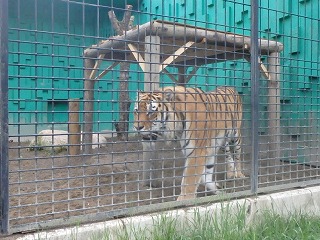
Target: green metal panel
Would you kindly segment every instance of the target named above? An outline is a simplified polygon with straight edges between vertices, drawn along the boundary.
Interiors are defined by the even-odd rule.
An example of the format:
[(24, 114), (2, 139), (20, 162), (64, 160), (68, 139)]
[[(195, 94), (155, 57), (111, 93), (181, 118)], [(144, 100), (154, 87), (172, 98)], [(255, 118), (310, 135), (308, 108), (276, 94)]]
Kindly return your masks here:
[[(17, 0), (12, 0), (9, 4), (10, 27), (9, 36), (10, 40), (9, 47), (10, 54), (9, 58), (10, 112), (10, 121), (14, 122), (21, 117), (31, 120), (35, 110), (39, 112), (36, 119), (45, 124), (48, 120), (47, 114), (42, 112), (48, 111), (48, 101), (60, 101), (67, 105), (67, 99), (74, 98), (83, 99), (83, 64), (81, 56), (84, 48), (114, 34), (106, 14), (111, 8), (76, 4), (75, 2), (43, 0), (39, 1), (31, 0), (20, 1), (20, 10)], [(284, 1), (271, 0), (269, 1), (260, 1), (261, 8), (260, 15), (260, 36), (276, 40), (284, 43), (284, 50), (281, 54), (282, 73), (281, 80), (281, 116), (283, 125), (289, 134), (299, 134), (300, 128), (293, 126), (298, 126), (311, 111), (317, 111), (319, 106), (317, 93), (319, 89), (319, 18), (319, 0), (300, 1), (282, 0)], [(229, 1), (219, 0), (188, 1), (182, 0), (168, 1), (156, 0), (142, 0), (138, 1), (125, 1), (141, 11), (136, 16), (137, 25), (155, 19), (183, 22), (189, 24), (248, 35), (250, 34), (250, 0)], [(223, 85), (228, 84), (237, 86), (238, 90), (244, 94), (245, 108), (249, 109), (250, 100), (247, 96), (250, 92), (250, 65), (244, 61), (231, 61), (226, 63), (210, 64), (198, 70), (197, 75), (189, 82), (205, 89), (210, 89), (215, 85)], [(96, 99), (101, 100), (94, 105), (99, 112), (94, 116), (95, 121), (100, 121), (99, 126), (95, 126), (95, 130), (111, 129), (113, 120), (118, 118), (116, 112), (118, 108), (117, 97), (119, 69), (117, 68), (106, 76), (96, 86)], [(133, 100), (136, 88), (141, 88), (143, 76), (138, 66), (132, 64), (130, 78), (130, 96)], [(100, 0), (99, 5), (121, 8), (125, 5), (124, 1), (116, 1)], [(266, 97), (261, 104), (262, 118), (265, 119)], [(166, 76), (161, 76), (161, 80), (166, 84), (171, 84), (171, 80)], [(64, 122), (66, 117), (55, 117), (55, 121)], [(262, 121), (261, 131), (264, 131), (266, 121)], [(96, 0), (87, 0), (84, 2), (96, 4)], [(266, 81), (261, 81), (264, 92)], [(167, 68), (172, 72), (177, 73), (173, 68)], [(100, 20), (96, 21), (99, 14)], [(246, 118), (250, 117), (248, 112)], [(32, 30), (27, 31), (18, 29)]]

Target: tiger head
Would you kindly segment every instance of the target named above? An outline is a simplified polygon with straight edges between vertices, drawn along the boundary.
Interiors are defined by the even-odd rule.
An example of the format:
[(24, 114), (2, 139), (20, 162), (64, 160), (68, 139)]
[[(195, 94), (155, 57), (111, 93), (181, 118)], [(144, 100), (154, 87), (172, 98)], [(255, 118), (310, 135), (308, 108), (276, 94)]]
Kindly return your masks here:
[(139, 92), (135, 103), (134, 110), (134, 129), (141, 135), (143, 139), (148, 139), (155, 140), (159, 137), (162, 137), (166, 139), (175, 139), (175, 130), (178, 123), (176, 119), (174, 122), (174, 113), (173, 109), (163, 93), (159, 92)]

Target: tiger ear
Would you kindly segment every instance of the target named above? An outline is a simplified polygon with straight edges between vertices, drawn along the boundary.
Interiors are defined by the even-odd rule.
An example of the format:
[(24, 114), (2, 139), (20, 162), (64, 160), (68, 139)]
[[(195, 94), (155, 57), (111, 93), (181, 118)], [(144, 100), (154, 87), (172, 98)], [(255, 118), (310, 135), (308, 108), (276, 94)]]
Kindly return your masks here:
[(175, 95), (173, 91), (169, 89), (170, 90), (166, 90), (164, 93), (164, 99), (167, 101), (173, 101), (174, 99), (174, 95)]
[(139, 89), (137, 92), (137, 96), (141, 96), (141, 95), (145, 94), (145, 91)]
[(177, 101), (181, 101), (179, 94), (180, 93), (175, 92), (170, 89), (169, 89), (165, 91), (164, 96), (165, 100), (170, 102)]

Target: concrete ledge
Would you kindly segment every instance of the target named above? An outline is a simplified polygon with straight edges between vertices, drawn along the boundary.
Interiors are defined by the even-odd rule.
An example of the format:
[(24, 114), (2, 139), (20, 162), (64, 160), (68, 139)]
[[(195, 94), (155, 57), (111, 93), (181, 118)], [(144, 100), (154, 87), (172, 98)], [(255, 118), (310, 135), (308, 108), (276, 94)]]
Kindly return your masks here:
[(149, 228), (162, 217), (168, 219), (172, 218), (180, 223), (193, 219), (196, 215), (205, 216), (209, 214), (216, 214), (213, 216), (220, 216), (226, 212), (236, 214), (240, 211), (244, 211), (246, 215), (246, 222), (249, 224), (254, 221), (259, 215), (265, 211), (271, 210), (283, 216), (286, 216), (291, 213), (295, 213), (320, 215), (320, 186), (306, 188), (293, 190), (254, 197), (216, 203), (206, 206), (188, 208), (163, 212), (141, 216), (131, 217), (98, 223), (84, 225), (62, 229), (31, 234), (18, 238), (20, 240), (51, 239), (56, 240), (68, 240), (70, 239), (85, 240), (94, 238), (97, 239), (107, 233), (112, 237), (118, 232), (127, 231), (129, 236), (133, 234), (129, 229), (140, 229)]

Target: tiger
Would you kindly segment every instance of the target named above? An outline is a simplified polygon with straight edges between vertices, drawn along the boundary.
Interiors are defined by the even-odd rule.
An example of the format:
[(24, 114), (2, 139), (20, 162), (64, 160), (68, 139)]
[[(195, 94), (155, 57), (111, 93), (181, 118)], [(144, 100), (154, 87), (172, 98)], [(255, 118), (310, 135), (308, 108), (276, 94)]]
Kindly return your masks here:
[[(246, 176), (242, 173), (241, 158), (241, 137), (242, 111), (242, 101), (238, 92), (232, 87), (222, 86), (211, 92), (205, 92), (199, 88), (195, 88), (179, 86), (170, 86), (151, 92), (139, 92), (134, 106), (134, 113), (133, 128), (141, 136), (144, 150), (154, 151), (155, 142), (160, 138), (170, 142), (176, 140), (180, 142), (182, 151), (186, 159), (184, 167), (181, 185), (181, 192), (176, 201), (192, 199), (196, 198), (197, 190), (200, 183), (204, 184), (206, 188), (214, 193), (219, 192), (218, 185), (213, 177), (217, 154), (217, 150), (224, 149), (228, 165), (227, 178), (242, 178)], [(234, 159), (232, 158), (231, 150), (232, 148)]]

